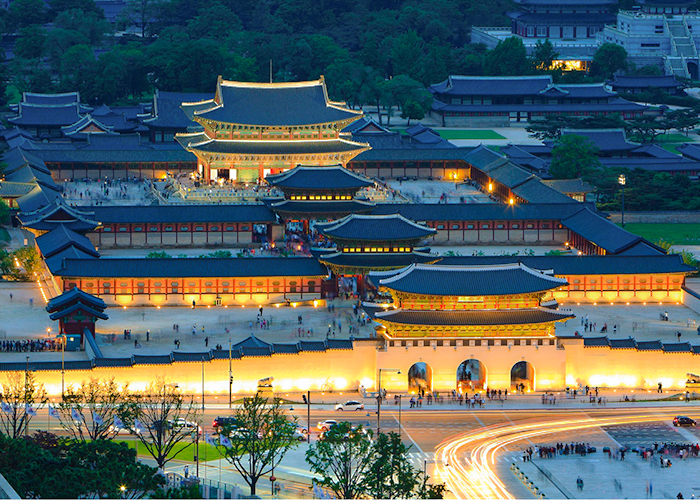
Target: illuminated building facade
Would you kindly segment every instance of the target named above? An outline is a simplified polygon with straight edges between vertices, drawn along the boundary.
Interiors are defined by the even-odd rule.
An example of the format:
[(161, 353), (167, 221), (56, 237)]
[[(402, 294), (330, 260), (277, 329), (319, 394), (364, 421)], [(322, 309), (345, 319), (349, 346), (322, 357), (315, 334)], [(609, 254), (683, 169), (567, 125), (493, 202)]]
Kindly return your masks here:
[(355, 142), (342, 132), (343, 128), (362, 117), (362, 112), (349, 109), (345, 104), (329, 101), (323, 77), (316, 81), (285, 83), (254, 83), (227, 81), (219, 77), (214, 99), (182, 104), (183, 111), (205, 129), (200, 133), (180, 133), (175, 136), (183, 147), (197, 156), (199, 173), (205, 181), (221, 177), (242, 182), (253, 182), (302, 164), (322, 165), (347, 164), (353, 157), (368, 149), (369, 145)]

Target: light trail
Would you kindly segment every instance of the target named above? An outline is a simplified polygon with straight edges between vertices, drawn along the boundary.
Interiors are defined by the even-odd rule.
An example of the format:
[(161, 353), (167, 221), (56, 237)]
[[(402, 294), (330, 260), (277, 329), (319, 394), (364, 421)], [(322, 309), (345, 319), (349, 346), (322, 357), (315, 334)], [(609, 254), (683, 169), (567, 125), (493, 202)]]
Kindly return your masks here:
[(575, 431), (609, 425), (619, 425), (659, 421), (677, 413), (677, 409), (666, 410), (660, 415), (657, 408), (655, 415), (629, 415), (599, 418), (590, 417), (582, 418), (567, 417), (563, 415), (559, 419), (542, 422), (531, 422), (512, 425), (504, 423), (494, 425), (462, 434), (440, 444), (436, 449), (435, 475), (437, 480), (445, 482), (449, 491), (457, 498), (511, 499), (515, 498), (507, 489), (491, 467), (496, 463), (496, 454), (505, 446), (518, 441), (549, 434)]

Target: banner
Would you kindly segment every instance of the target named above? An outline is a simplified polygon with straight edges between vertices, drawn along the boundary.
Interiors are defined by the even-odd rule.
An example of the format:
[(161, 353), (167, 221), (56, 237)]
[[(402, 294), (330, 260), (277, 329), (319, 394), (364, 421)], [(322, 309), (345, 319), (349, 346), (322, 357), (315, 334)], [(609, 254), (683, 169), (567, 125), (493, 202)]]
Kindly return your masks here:
[(125, 427), (119, 416), (115, 415), (113, 421), (113, 427), (117, 430), (125, 428)]
[(97, 412), (93, 411), (92, 414), (93, 418), (93, 422), (97, 425), (100, 426), (104, 424), (103, 417), (99, 414)]
[(10, 405), (8, 403), (4, 402), (2, 402), (1, 405), (2, 411), (5, 413), (10, 414), (12, 413), (12, 409)]
[(137, 433), (146, 433), (147, 429), (144, 426), (140, 421), (139, 419), (134, 419), (134, 425)]
[(37, 414), (35, 410), (32, 406), (31, 404), (26, 404), (25, 407), (25, 413), (30, 416), (35, 417), (33, 416), (37, 416)]
[(82, 414), (75, 408), (71, 409), (71, 418), (78, 423), (81, 423), (83, 420)]
[(225, 447), (228, 448), (232, 448), (232, 444), (228, 437), (221, 435), (220, 436), (220, 445)]
[(49, 405), (48, 407), (49, 415), (50, 417), (61, 420), (60, 419), (60, 415), (57, 409)]

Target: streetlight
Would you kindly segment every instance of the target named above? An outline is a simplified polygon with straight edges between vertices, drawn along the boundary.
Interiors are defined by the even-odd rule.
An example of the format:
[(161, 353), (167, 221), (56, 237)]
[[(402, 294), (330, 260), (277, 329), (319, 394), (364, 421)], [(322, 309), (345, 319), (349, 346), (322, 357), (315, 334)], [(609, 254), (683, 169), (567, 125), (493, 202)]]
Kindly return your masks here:
[(378, 406), (377, 413), (377, 434), (381, 433), (380, 414), (382, 400), (381, 377), (382, 371), (389, 372), (396, 372), (397, 374), (401, 374), (401, 371), (398, 369), (393, 369), (379, 368), (378, 373), (378, 391), (377, 402)]
[(621, 174), (618, 179), (618, 183), (621, 185), (622, 191), (622, 197), (621, 204), (622, 208), (621, 213), (621, 224), (624, 229), (625, 224), (624, 217), (624, 196), (626, 181), (626, 176), (623, 174)]
[(205, 359), (206, 358), (202, 357), (202, 409), (204, 412), (205, 406), (204, 402), (205, 388), (205, 367), (204, 362), (205, 364)]
[(232, 408), (232, 340), (230, 336), (229, 341), (229, 410), (233, 409)]

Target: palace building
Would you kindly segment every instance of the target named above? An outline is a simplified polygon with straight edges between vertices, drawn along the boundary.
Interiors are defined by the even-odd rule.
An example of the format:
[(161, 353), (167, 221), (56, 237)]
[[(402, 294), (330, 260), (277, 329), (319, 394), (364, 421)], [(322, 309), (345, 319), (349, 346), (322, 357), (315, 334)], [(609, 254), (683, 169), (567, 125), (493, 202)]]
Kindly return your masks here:
[(205, 181), (221, 177), (244, 182), (253, 182), (302, 164), (325, 165), (346, 164), (359, 153), (369, 149), (369, 145), (352, 141), (348, 134), (342, 133), (343, 128), (362, 117), (362, 112), (349, 109), (345, 104), (329, 100), (323, 77), (315, 81), (287, 83), (255, 83), (227, 81), (219, 77), (214, 99), (182, 104), (183, 111), (204, 128), (202, 133), (180, 133), (175, 137), (183, 147), (197, 156), (199, 173)]
[(265, 179), (270, 185), (282, 191), (284, 199), (268, 198), (265, 204), (287, 221), (299, 221), (304, 223), (305, 232), (308, 232), (308, 220), (324, 220), (340, 218), (351, 213), (366, 213), (374, 209), (376, 204), (365, 199), (358, 199), (359, 191), (375, 185), (374, 181), (362, 175), (353, 172), (340, 165), (324, 167), (299, 166), (279, 174), (268, 175)]
[(315, 225), (321, 235), (331, 241), (336, 247), (331, 249), (316, 249), (315, 253), (321, 262), (328, 266), (335, 275), (355, 276), (359, 282), (369, 271), (397, 269), (416, 262), (436, 262), (440, 257), (430, 254), (430, 248), (420, 246), (420, 242), (436, 234), (436, 230), (409, 220), (399, 214), (383, 215), (367, 215), (351, 214), (339, 220)]

